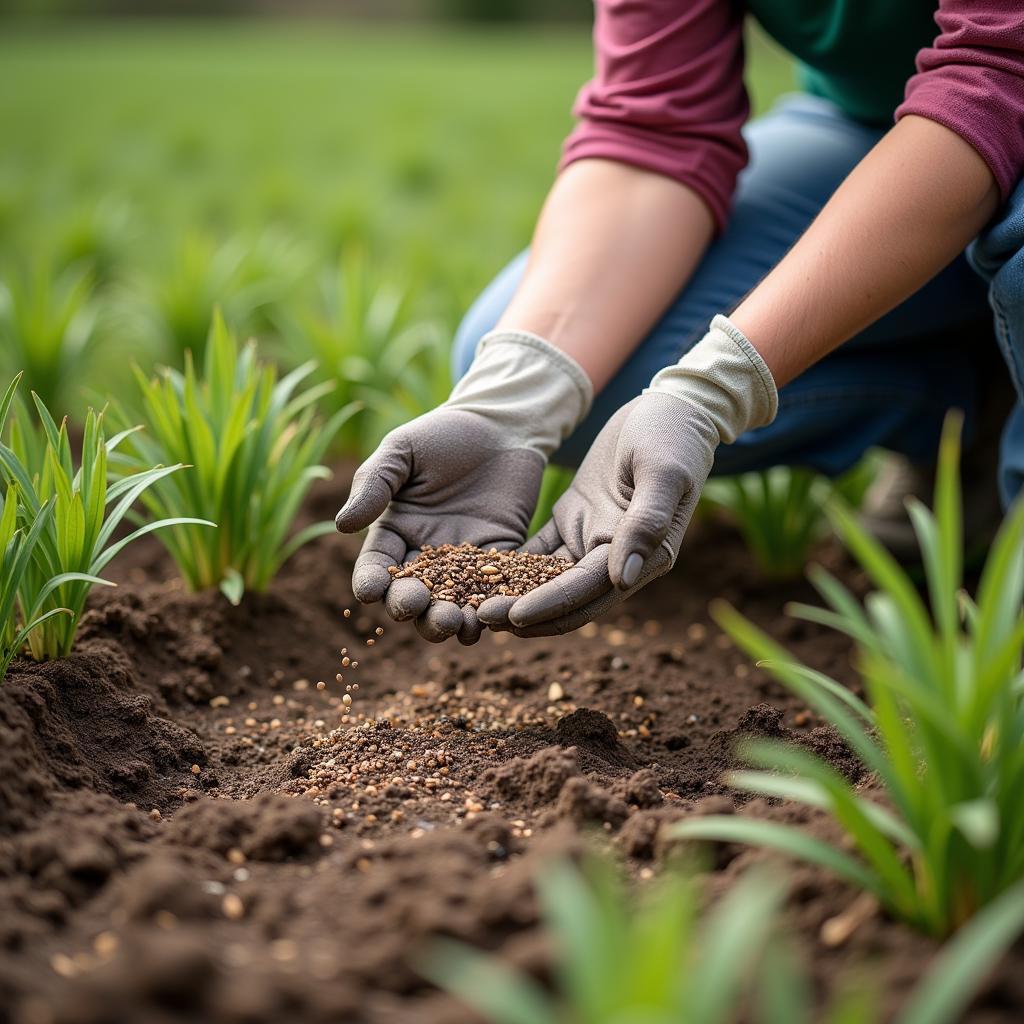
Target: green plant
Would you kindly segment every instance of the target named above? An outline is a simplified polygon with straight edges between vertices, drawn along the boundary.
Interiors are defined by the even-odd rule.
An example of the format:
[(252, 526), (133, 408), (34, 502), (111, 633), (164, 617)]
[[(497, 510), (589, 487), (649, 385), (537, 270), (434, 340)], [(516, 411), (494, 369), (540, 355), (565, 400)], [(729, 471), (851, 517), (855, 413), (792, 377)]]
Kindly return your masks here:
[(875, 474), (876, 464), (872, 456), (868, 455), (849, 471), (832, 481), (806, 468), (779, 466), (764, 471), (708, 480), (702, 495), (702, 502), (725, 511), (735, 522), (762, 573), (770, 579), (793, 579), (804, 573), (812, 548), (828, 534), (829, 525), (825, 508), (831, 495), (837, 494), (853, 506), (859, 506)]
[(28, 267), (5, 275), (0, 284), (0, 369), (8, 378), (23, 371), (29, 385), (50, 408), (68, 410), (75, 402), (75, 391), (90, 374), (98, 350), (97, 312), (92, 271), (81, 264), (61, 270), (38, 258)]
[(284, 352), (290, 362), (313, 361), (318, 367), (316, 379), (337, 385), (328, 400), (331, 408), (340, 409), (353, 400), (364, 402), (367, 414), (350, 423), (339, 439), (343, 447), (359, 454), (369, 454), (388, 431), (444, 402), (450, 390), (449, 336), (436, 321), (414, 319), (412, 290), (399, 290), (376, 278), (363, 248), (353, 247), (323, 282), (321, 308), (281, 317), (279, 327), (284, 340)]
[(809, 575), (829, 608), (794, 606), (794, 614), (851, 636), (868, 700), (862, 700), (834, 680), (793, 661), (786, 652), (727, 605), (718, 605), (715, 617), (737, 643), (832, 724), (875, 776), (883, 794), (879, 801), (852, 786), (839, 773), (807, 752), (784, 745), (757, 743), (746, 746), (746, 757), (763, 770), (734, 773), (732, 783), (750, 791), (790, 799), (827, 810), (843, 828), (860, 858), (789, 827), (768, 822), (711, 817), (680, 824), (678, 835), (764, 844), (820, 864), (875, 895), (894, 914), (935, 935), (948, 934), (1024, 876), (1024, 823), (1018, 809), (1024, 778), (1024, 614), (1024, 502), (1008, 516), (989, 554), (974, 601), (962, 592), (962, 537), (958, 463), (958, 418), (949, 417), (941, 444), (933, 514), (917, 501), (909, 506), (923, 558), (931, 611), (897, 562), (860, 526), (847, 506), (833, 503), (830, 516), (837, 531), (877, 589), (860, 604), (840, 582), (818, 567)]
[(157, 462), (186, 461), (193, 467), (187, 475), (160, 478), (141, 498), (154, 515), (175, 517), (194, 510), (219, 524), (216, 533), (179, 526), (160, 535), (187, 584), (193, 591), (217, 586), (236, 605), (246, 590), (265, 591), (282, 564), (298, 549), (316, 537), (333, 530), (333, 523), (316, 523), (288, 538), (296, 513), (312, 482), (330, 474), (319, 462), (338, 429), (358, 408), (350, 403), (324, 423), (316, 416), (315, 403), (331, 389), (327, 382), (296, 394), (299, 384), (313, 372), (313, 364), (306, 364), (279, 380), (275, 367), (259, 362), (252, 342), (240, 347), (217, 312), (205, 352), (202, 376), (197, 374), (191, 355), (187, 353), (184, 373), (168, 368), (152, 379), (136, 371), (142, 398), (141, 414), (148, 429), (130, 436), (128, 466), (132, 468)]
[[(4, 655), (8, 662), (26, 643), (35, 660), (66, 656), (71, 651), (85, 602), (93, 586), (108, 583), (98, 576), (116, 554), (139, 537), (158, 529), (184, 522), (213, 525), (197, 519), (174, 519), (148, 523), (115, 542), (112, 536), (138, 498), (154, 483), (178, 471), (182, 466), (152, 468), (108, 485), (107, 459), (129, 432), (105, 438), (102, 415), (89, 410), (85, 421), (79, 469), (74, 470), (66, 420), (58, 427), (40, 397), (32, 394), (40, 426), (38, 431), (23, 408), (11, 423), (9, 444), (0, 443), (0, 475), (6, 486), (0, 540), (5, 546), (1, 612), (5, 610)], [(17, 377), (0, 404), (0, 434), (6, 425), (18, 383)], [(15, 629), (10, 598), (16, 590), (22, 626)]]
[(593, 858), (584, 874), (571, 864), (557, 861), (537, 877), (536, 884), (542, 914), (555, 946), (555, 992), (549, 993), (532, 979), (495, 959), (452, 941), (437, 944), (423, 966), (424, 974), (496, 1024), (671, 1024), (684, 1020), (712, 1024), (734, 1020), (737, 1004), (749, 987), (770, 934), (783, 893), (780, 886), (754, 874), (740, 881), (708, 917), (700, 918), (697, 887), (684, 875), (670, 871), (634, 908), (627, 888), (609, 860)]
[[(779, 939), (783, 883), (761, 871), (747, 872), (712, 911), (700, 910), (695, 882), (671, 869), (636, 902), (608, 860), (592, 858), (585, 873), (565, 861), (552, 865), (537, 878), (541, 915), (554, 947), (553, 991), (496, 958), (449, 939), (435, 943), (420, 966), (425, 976), (463, 1001), (491, 1024), (722, 1024), (748, 1018), (760, 1024), (874, 1024), (878, 1019), (876, 993), (859, 991), (838, 998), (824, 1013), (816, 1009), (806, 974), (785, 931)], [(1024, 884), (1019, 884), (982, 912), (940, 950), (898, 1014), (894, 1024), (956, 1024), (984, 978), (1024, 928)]]
[(171, 366), (181, 368), (188, 351), (199, 364), (203, 360), (210, 324), (216, 309), (223, 309), (229, 321), (237, 327), (248, 326), (256, 313), (271, 302), (278, 294), (278, 285), (267, 264), (268, 252), (259, 248), (251, 250), (237, 237), (220, 243), (207, 234), (190, 231), (184, 234), (173, 251), (170, 266), (140, 289), (146, 294), (146, 312), (157, 346)]

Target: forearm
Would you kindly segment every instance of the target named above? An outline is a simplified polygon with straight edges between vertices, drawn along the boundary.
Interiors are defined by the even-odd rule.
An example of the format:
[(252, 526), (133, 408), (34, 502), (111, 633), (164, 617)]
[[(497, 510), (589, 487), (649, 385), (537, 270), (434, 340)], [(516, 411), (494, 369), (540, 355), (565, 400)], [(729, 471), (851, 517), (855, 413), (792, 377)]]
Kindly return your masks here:
[(909, 116), (900, 121), (847, 178), (792, 250), (732, 313), (730, 319), (754, 344), (780, 387), (908, 297), (955, 258), (995, 212), (1000, 197), (994, 176), (976, 151), (951, 130), (925, 118)]
[(714, 232), (711, 212), (694, 191), (672, 179), (627, 165), (605, 160), (581, 160), (569, 166), (556, 180), (538, 222), (525, 275), (497, 329), (533, 331), (576, 360), (588, 374), (597, 392), (605, 386), (692, 274)]

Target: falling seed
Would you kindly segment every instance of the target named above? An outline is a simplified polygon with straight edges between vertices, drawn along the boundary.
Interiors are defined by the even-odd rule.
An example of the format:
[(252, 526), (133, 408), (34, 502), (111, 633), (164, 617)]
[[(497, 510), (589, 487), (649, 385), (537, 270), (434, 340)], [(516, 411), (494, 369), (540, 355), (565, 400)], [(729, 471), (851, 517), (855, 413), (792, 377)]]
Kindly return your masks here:
[(342, 647), (340, 650), (340, 654), (344, 656), (348, 653), (348, 651), (347, 647)]
[(227, 918), (233, 920), (237, 920), (243, 917), (244, 913), (244, 905), (240, 897), (234, 893), (229, 893), (223, 897), (222, 906), (222, 911)]
[(343, 667), (349, 667), (352, 661), (347, 657), (343, 657), (341, 663)]
[(359, 685), (358, 683), (355, 683), (351, 684), (351, 690), (354, 691), (358, 691), (359, 689)]
[(343, 615), (345, 619), (350, 618), (351, 614), (351, 610), (347, 608), (346, 607), (343, 611)]
[(354, 669), (358, 668), (359, 662), (357, 661), (352, 661), (350, 666)]
[(102, 957), (111, 957), (117, 949), (119, 944), (119, 940), (117, 935), (110, 931), (104, 931), (95, 936), (93, 943), (93, 948), (96, 953)]
[(378, 637), (383, 635), (384, 634), (384, 630), (383, 628), (378, 626), (375, 631), (375, 632)]
[(326, 684), (323, 680), (317, 682), (317, 689), (321, 691), (326, 690)]
[(366, 640), (366, 646), (370, 647), (374, 646), (375, 642), (374, 638), (370, 638)]
[(227, 859), (230, 863), (238, 865), (243, 864), (246, 860), (246, 855), (240, 848), (235, 847), (228, 850), (226, 855)]
[(564, 688), (557, 682), (552, 682), (548, 689), (548, 700), (552, 702), (561, 701), (564, 697)]
[(342, 698), (342, 702), (346, 707), (351, 705), (353, 700), (350, 694), (346, 693)]
[(336, 682), (341, 683), (343, 682), (343, 676), (341, 673), (337, 673), (335, 677), (336, 681)]

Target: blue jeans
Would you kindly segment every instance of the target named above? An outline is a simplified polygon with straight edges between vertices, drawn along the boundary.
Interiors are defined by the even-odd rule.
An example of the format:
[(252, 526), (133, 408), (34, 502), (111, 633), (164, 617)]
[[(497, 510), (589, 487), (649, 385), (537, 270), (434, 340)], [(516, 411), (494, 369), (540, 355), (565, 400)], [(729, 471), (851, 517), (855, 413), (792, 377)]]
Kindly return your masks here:
[[(833, 476), (845, 471), (874, 445), (898, 451), (919, 462), (933, 459), (945, 413), (953, 406), (964, 410), (968, 435), (973, 427), (989, 373), (1002, 371), (994, 347), (985, 283), (962, 256), (907, 301), (781, 390), (779, 415), (772, 425), (750, 432), (717, 452), (715, 473), (732, 474), (779, 464), (803, 465)], [(595, 401), (592, 412), (555, 455), (556, 464), (577, 465), (612, 412), (642, 391), (657, 370), (675, 361), (702, 336), (715, 313), (730, 310), (785, 255), (840, 183), (884, 133), (848, 119), (830, 102), (802, 95), (784, 98), (771, 113), (747, 126), (750, 162), (740, 178), (730, 225), (711, 245), (698, 269), (669, 309)], [(525, 252), (498, 274), (468, 312), (456, 336), (453, 358), (456, 377), (466, 371), (481, 337), (493, 327), (510, 300), (525, 266)], [(1024, 227), (1024, 197), (1016, 221), (1016, 265), (1015, 318), (1024, 327), (1024, 263), (1020, 254)], [(1024, 353), (1024, 329), (1015, 330), (1018, 351)], [(1024, 468), (1024, 446), (1015, 464)], [(1020, 418), (1020, 441), (1024, 444), (1024, 418)], [(1020, 379), (1024, 381), (1024, 358), (1021, 354)]]

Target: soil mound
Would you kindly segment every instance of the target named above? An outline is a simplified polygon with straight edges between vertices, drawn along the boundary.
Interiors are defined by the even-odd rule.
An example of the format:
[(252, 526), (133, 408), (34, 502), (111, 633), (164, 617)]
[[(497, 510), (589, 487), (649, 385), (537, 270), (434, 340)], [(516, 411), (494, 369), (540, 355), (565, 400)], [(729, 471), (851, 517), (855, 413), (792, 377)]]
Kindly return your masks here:
[(203, 745), (194, 732), (162, 716), (152, 697), (138, 692), (129, 661), (116, 645), (95, 642), (82, 645), (82, 653), (48, 664), (17, 663), (5, 681), (0, 702), (0, 836), (19, 830), (52, 805), (53, 794), (69, 790), (90, 790), (150, 808), (165, 809), (177, 801), (171, 792), (191, 779), (191, 765), (206, 763)]

